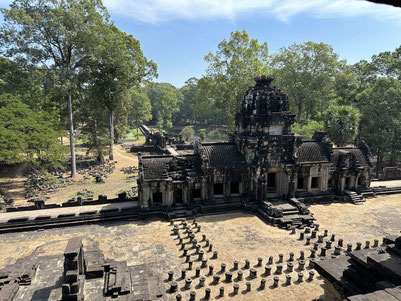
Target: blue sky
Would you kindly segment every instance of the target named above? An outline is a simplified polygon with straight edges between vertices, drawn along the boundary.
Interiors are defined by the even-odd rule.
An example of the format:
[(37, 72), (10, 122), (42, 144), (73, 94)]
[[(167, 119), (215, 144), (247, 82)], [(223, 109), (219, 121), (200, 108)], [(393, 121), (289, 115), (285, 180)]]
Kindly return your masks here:
[[(169, 82), (180, 88), (189, 77), (201, 77), (208, 65), (202, 59), (209, 51), (216, 51), (218, 42), (229, 37), (231, 31), (245, 29), (251, 37), (268, 43), (270, 54), (277, 52), (279, 48), (295, 43), (300, 43), (308, 41), (323, 42), (331, 45), (341, 58), (353, 63), (363, 59), (369, 60), (372, 55), (387, 50), (391, 51), (401, 45), (401, 8), (376, 4), (358, 0), (103, 0), (114, 22), (122, 30), (131, 34), (140, 41), (145, 56), (157, 63), (159, 76), (156, 81)], [(11, 1), (0, 0), (0, 7), (7, 7)]]

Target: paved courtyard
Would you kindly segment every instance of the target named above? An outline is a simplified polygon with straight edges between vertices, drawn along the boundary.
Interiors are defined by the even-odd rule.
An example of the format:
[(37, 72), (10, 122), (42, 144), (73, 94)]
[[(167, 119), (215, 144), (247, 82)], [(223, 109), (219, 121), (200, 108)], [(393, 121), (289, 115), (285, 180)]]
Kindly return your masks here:
[[(168, 222), (156, 221), (141, 222), (133, 221), (126, 221), (31, 232), (3, 234), (0, 244), (0, 267), (12, 263), (17, 259), (35, 252), (40, 258), (39, 268), (31, 285), (20, 288), (16, 300), (57, 300), (61, 293), (60, 285), (63, 268), (63, 251), (69, 238), (79, 236), (83, 238), (84, 247), (99, 241), (99, 246), (107, 258), (127, 261), (134, 276), (138, 276), (145, 268), (150, 268), (160, 274), (167, 289), (170, 285), (166, 281), (168, 270), (174, 270), (174, 278), (178, 283), (178, 292), (183, 295), (183, 300), (188, 300), (190, 290), (196, 291), (198, 300), (204, 296), (204, 288), (198, 287), (199, 279), (195, 277), (195, 268), (201, 264), (198, 260), (194, 262), (193, 269), (187, 272), (187, 277), (192, 277), (192, 289), (183, 290), (184, 281), (180, 279), (181, 269), (187, 267), (176, 237), (171, 235), (171, 227)], [(209, 264), (214, 266), (214, 274), (219, 274), (222, 262), (226, 264), (226, 271), (230, 271), (235, 260), (239, 262), (239, 270), (243, 271), (243, 281), (236, 280), (237, 271), (232, 271), (234, 281), (230, 283), (221, 282), (217, 285), (211, 284), (213, 277), (208, 275), (208, 268), (201, 269), (201, 276), (206, 276), (206, 286), (212, 289), (211, 297), (215, 300), (221, 286), (225, 286), (225, 297), (217, 299), (226, 300), (311, 300), (323, 294), (323, 282), (317, 274), (312, 282), (308, 281), (297, 282), (298, 265), (295, 261), (291, 287), (285, 285), (286, 270), (290, 252), (294, 253), (295, 260), (299, 257), (301, 249), (305, 252), (306, 268), (303, 272), (304, 279), (308, 279), (310, 250), (313, 246), (314, 239), (311, 245), (306, 245), (304, 240), (299, 240), (299, 229), (296, 234), (266, 224), (257, 217), (249, 214), (236, 213), (222, 215), (208, 216), (196, 218), (202, 230), (195, 237), (199, 242), (204, 234), (218, 253), (218, 259), (211, 259), (212, 254), (202, 241), (201, 245)], [(314, 213), (320, 228), (318, 234), (322, 234), (324, 230), (328, 230), (328, 239), (333, 234), (344, 240), (344, 247), (348, 242), (355, 244), (359, 241), (364, 244), (366, 240), (382, 239), (384, 235), (400, 233), (401, 227), (401, 194), (370, 199), (363, 205), (336, 203), (328, 205), (311, 205), (310, 210)], [(279, 253), (284, 254), (283, 273), (279, 275), (280, 281), (278, 288), (272, 288), (274, 275), (264, 276), (264, 267), (269, 256), (273, 256), (272, 275), (277, 269)], [(86, 300), (102, 300), (101, 293), (103, 281), (93, 280), (85, 283)], [(257, 270), (257, 279), (249, 279), (249, 269), (244, 268), (244, 259), (250, 260), (250, 266)], [(240, 284), (239, 295), (232, 295), (234, 282)], [(257, 289), (262, 278), (266, 278), (266, 290)], [(245, 281), (251, 281), (251, 292), (246, 292)], [(175, 294), (165, 294), (167, 300), (175, 300)], [(263, 259), (262, 266), (257, 266), (258, 256)], [(224, 273), (220, 278), (224, 281)]]

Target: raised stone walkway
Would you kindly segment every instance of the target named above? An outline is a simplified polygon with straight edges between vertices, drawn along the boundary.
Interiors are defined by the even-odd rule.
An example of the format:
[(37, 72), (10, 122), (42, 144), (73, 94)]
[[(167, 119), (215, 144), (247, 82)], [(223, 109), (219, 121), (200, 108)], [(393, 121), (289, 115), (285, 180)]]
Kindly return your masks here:
[(101, 209), (117, 209), (121, 212), (128, 209), (135, 208), (139, 207), (139, 201), (126, 202), (119, 202), (106, 204), (96, 205), (91, 205), (71, 207), (60, 208), (42, 209), (28, 211), (12, 212), (0, 213), (0, 223), (7, 223), (11, 219), (28, 217), (30, 221), (39, 216), (48, 215), (52, 218), (56, 218), (62, 214), (74, 214), (78, 216), (81, 213), (97, 211), (98, 214)]

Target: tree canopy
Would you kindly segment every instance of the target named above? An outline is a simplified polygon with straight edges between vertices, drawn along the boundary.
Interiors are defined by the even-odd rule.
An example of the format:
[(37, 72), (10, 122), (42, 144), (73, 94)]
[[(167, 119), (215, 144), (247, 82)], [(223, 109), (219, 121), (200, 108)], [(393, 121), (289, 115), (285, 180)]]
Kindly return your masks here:
[(229, 121), (233, 123), (235, 114), (238, 112), (244, 93), (248, 87), (253, 84), (253, 79), (258, 76), (267, 74), (269, 70), (268, 66), (268, 47), (266, 42), (259, 44), (258, 39), (251, 39), (246, 31), (235, 31), (231, 33), (229, 39), (225, 39), (218, 44), (216, 53), (211, 52), (205, 56), (205, 61), (209, 64), (206, 73), (205, 77), (210, 79), (207, 84), (199, 87), (205, 91), (199, 92), (205, 95), (204, 99), (208, 104), (212, 103), (215, 107), (221, 109), (226, 114)]

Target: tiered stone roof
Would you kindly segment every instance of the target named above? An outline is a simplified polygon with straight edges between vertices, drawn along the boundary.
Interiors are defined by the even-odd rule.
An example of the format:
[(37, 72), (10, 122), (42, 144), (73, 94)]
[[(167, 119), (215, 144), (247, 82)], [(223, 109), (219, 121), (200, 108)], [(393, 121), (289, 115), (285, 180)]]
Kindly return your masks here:
[(214, 168), (235, 167), (246, 164), (244, 156), (239, 152), (234, 144), (222, 143), (216, 143), (214, 144), (206, 144), (202, 145), (203, 153), (209, 162), (209, 167)]
[(323, 144), (318, 142), (303, 142), (298, 149), (297, 154), (298, 158), (301, 163), (312, 162), (329, 162), (330, 160), (330, 155), (327, 151)]

